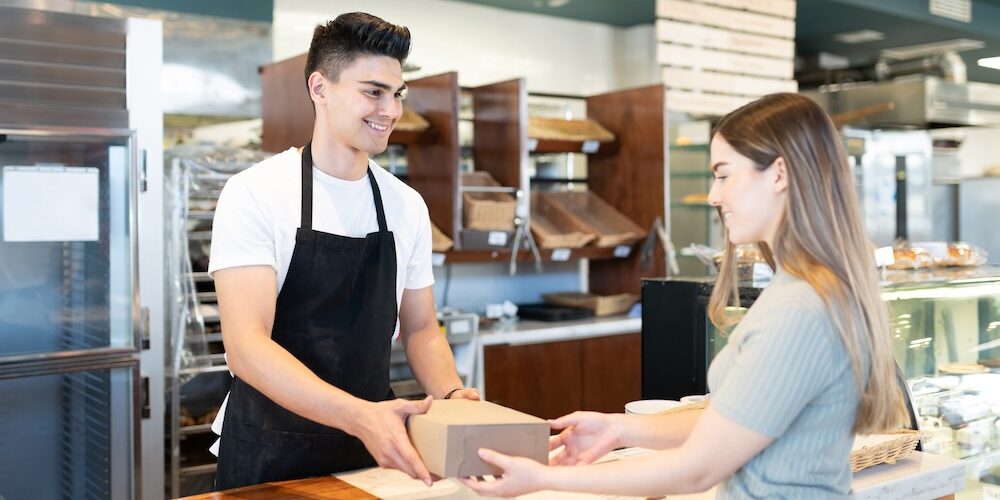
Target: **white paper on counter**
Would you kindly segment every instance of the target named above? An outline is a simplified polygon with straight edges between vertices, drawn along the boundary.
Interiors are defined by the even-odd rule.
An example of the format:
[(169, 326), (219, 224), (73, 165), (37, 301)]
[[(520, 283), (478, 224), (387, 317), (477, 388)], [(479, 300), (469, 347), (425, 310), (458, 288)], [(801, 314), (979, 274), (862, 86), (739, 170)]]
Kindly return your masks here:
[(3, 171), (3, 240), (8, 242), (67, 241), (96, 241), (99, 237), (99, 172), (97, 168), (87, 167), (41, 166), (4, 166)]

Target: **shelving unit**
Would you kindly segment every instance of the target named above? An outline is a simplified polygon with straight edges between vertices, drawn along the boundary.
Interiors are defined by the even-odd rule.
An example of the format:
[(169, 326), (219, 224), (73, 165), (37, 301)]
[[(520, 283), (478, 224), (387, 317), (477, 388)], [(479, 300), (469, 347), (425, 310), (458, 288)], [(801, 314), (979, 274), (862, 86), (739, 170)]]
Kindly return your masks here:
[(681, 250), (692, 244), (702, 244), (717, 248), (722, 246), (722, 228), (716, 209), (706, 202), (686, 202), (682, 199), (687, 195), (709, 193), (714, 176), (709, 169), (709, 144), (678, 145), (671, 143), (669, 147), (670, 160), (669, 164), (670, 192), (671, 234), (678, 252), (678, 259), (681, 275), (690, 276), (710, 275), (712, 271), (694, 256), (687, 255)]

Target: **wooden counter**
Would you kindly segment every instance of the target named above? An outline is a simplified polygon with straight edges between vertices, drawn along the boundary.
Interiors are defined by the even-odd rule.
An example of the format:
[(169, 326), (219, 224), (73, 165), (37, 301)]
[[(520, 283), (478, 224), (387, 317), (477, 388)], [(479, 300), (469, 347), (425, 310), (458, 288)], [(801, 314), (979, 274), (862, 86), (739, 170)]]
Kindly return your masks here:
[[(396, 470), (373, 468), (339, 475), (259, 485), (188, 497), (189, 500), (261, 500), (268, 499), (299, 500), (395, 498), (417, 499), (446, 498), (453, 500), (481, 498), (455, 480), (438, 481), (430, 488)], [(867, 500), (925, 500), (953, 498), (953, 494), (964, 487), (964, 468), (958, 460), (917, 452), (894, 464), (883, 464), (854, 473), (853, 487), (856, 498)], [(596, 495), (543, 491), (517, 498), (528, 499), (576, 498), (598, 500), (625, 497), (609, 495)], [(705, 492), (689, 495), (670, 495), (669, 500), (707, 500), (716, 498), (713, 488)], [(607, 458), (614, 460), (640, 456), (646, 452), (639, 448), (614, 451)]]

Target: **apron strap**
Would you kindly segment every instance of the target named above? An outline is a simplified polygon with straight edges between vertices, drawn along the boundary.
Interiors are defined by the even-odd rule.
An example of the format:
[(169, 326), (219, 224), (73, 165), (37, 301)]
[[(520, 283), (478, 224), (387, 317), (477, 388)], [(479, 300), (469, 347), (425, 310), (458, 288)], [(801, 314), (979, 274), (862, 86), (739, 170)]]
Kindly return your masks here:
[(307, 230), (312, 230), (312, 224), (313, 187), (312, 176), (312, 168), (311, 141), (304, 146), (302, 153), (301, 168), (302, 175), (301, 180), (302, 185), (301, 190), (301, 228)]
[(380, 190), (375, 179), (373, 172), (369, 165), (368, 174), (375, 204), (377, 218), (380, 232), (384, 233), (388, 232)]
[[(311, 142), (305, 145), (302, 152), (302, 159), (301, 168), (302, 172), (301, 203), (301, 228), (308, 230), (312, 230), (312, 216), (313, 194)], [(379, 229), (383, 233), (388, 232), (387, 225), (380, 190), (375, 179), (372, 169), (369, 167), (367, 172), (369, 179), (373, 195)]]

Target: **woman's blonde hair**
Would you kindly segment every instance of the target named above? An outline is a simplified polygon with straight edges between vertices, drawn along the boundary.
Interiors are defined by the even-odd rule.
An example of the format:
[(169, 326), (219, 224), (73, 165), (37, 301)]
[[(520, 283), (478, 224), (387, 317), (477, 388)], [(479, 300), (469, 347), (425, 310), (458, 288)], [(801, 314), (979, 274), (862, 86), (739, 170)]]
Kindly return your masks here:
[[(765, 96), (730, 113), (716, 127), (712, 137), (722, 137), (738, 152), (752, 161), (758, 171), (767, 170), (779, 157), (784, 160), (788, 180), (787, 203), (771, 249), (763, 242), (758, 243), (765, 255), (771, 254), (783, 271), (808, 282), (823, 300), (850, 356), (861, 396), (854, 426), (854, 432), (867, 433), (896, 428), (906, 416), (902, 393), (897, 381), (886, 305), (881, 301), (879, 284), (871, 245), (864, 230), (852, 176), (841, 141), (831, 120), (816, 103), (799, 94), (784, 93)], [(726, 246), (720, 271), (709, 305), (709, 317), (720, 329), (732, 325), (724, 313), (727, 306), (739, 302), (733, 253), (734, 246), (726, 234)]]

